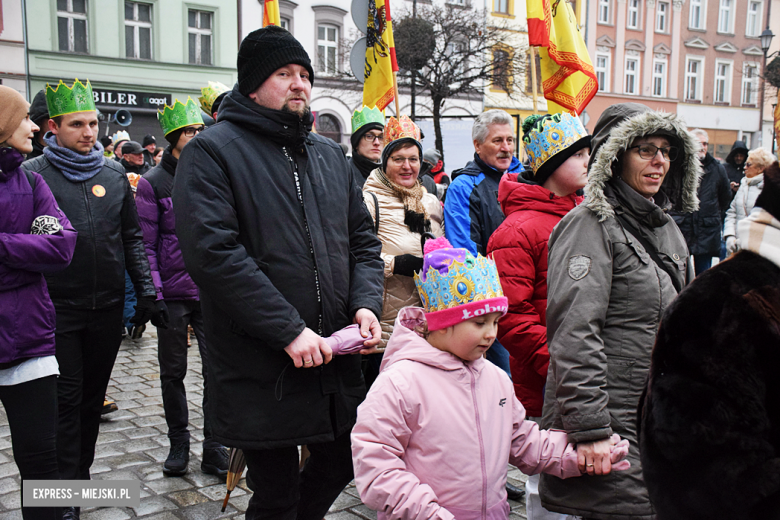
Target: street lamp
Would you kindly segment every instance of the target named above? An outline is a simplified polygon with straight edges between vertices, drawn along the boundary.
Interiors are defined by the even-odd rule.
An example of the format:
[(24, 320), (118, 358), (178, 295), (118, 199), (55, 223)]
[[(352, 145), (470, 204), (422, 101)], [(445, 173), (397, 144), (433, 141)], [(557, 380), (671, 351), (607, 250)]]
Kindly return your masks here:
[(774, 35), (767, 24), (767, 27), (760, 36), (760, 42), (763, 53), (762, 78), (761, 91), (760, 110), (759, 131), (758, 135), (759, 139), (759, 146), (763, 146), (763, 119), (764, 107), (765, 87), (766, 81), (765, 77), (766, 73), (766, 68), (767, 54), (771, 44)]

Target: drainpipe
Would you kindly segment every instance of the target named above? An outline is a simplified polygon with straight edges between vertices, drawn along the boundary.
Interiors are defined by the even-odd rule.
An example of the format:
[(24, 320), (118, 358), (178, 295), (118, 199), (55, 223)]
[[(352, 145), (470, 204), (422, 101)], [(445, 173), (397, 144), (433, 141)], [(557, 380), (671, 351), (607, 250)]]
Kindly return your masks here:
[(32, 95), (29, 68), (29, 55), (28, 46), (27, 27), (26, 4), (26, 0), (22, 0), (21, 4), (22, 10), (24, 52), (25, 56), (25, 83), (27, 98), (29, 102), (32, 102), (34, 96)]

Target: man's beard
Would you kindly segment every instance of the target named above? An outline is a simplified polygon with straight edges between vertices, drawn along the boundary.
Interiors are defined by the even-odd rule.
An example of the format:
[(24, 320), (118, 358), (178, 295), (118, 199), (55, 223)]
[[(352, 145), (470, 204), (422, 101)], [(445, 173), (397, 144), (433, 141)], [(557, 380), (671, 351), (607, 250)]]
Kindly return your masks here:
[(310, 108), (308, 103), (304, 98), (304, 103), (305, 103), (303, 108), (299, 110), (295, 110), (290, 107), (289, 101), (284, 104), (281, 111), (285, 112), (292, 113), (298, 116), (299, 118), (304, 119), (310, 114)]

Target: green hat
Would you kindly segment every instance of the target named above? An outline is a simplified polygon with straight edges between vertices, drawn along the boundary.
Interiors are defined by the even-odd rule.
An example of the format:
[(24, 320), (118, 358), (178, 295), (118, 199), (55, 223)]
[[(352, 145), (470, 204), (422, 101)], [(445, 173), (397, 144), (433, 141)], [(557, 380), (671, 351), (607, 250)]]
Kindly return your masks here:
[(201, 88), (202, 96), (198, 97), (202, 110), (209, 114), (212, 114), (212, 107), (214, 102), (219, 95), (231, 89), (222, 83), (209, 81), (207, 87)]
[(50, 119), (63, 115), (74, 113), (92, 111), (96, 110), (91, 84), (88, 79), (85, 86), (77, 78), (72, 87), (68, 87), (61, 79), (55, 90), (47, 82), (46, 91), (46, 98)]
[(376, 107), (370, 108), (366, 106), (363, 106), (360, 111), (354, 111), (351, 121), (352, 127), (352, 133), (354, 133), (362, 127), (371, 123), (375, 123), (384, 126), (385, 117), (383, 112)]
[(158, 120), (165, 136), (180, 128), (193, 125), (203, 125), (204, 123), (201, 114), (201, 110), (192, 98), (188, 97), (186, 104), (182, 104), (177, 98), (172, 107), (165, 105), (163, 111), (158, 113)]

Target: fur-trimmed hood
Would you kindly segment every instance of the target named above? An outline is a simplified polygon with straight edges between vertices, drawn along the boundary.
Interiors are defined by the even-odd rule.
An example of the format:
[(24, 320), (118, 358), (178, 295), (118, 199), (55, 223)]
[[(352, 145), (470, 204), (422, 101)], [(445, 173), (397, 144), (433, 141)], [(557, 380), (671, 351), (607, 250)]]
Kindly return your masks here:
[(667, 136), (680, 151), (661, 187), (661, 193), (668, 198), (672, 209), (683, 213), (696, 211), (698, 207), (697, 189), (702, 172), (701, 164), (697, 156), (699, 145), (695, 138), (688, 132), (683, 121), (675, 114), (653, 111), (647, 107), (634, 103), (626, 103), (609, 107), (601, 116), (596, 126), (593, 137), (593, 146), (588, 183), (585, 188), (586, 199), (584, 204), (597, 214), (601, 222), (616, 213), (605, 195), (604, 189), (606, 184), (613, 179), (613, 164), (628, 148), (635, 139), (642, 136), (659, 135)]

